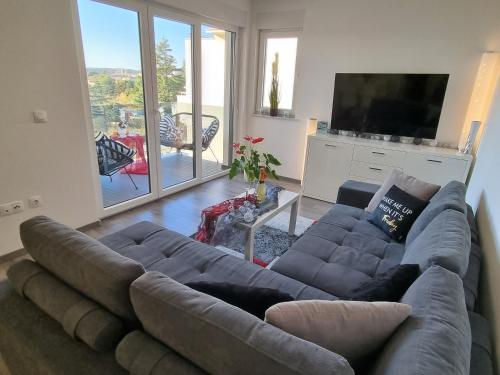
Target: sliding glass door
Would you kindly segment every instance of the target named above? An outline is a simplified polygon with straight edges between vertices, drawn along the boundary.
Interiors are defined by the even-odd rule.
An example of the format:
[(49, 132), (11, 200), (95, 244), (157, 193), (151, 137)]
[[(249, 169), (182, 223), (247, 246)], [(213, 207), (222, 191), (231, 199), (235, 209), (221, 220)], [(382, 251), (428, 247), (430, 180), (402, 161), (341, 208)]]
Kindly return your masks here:
[(153, 16), (154, 42), (155, 78), (155, 95), (159, 133), (159, 148), (160, 152), (159, 169), (161, 189), (165, 189), (196, 178), (196, 166), (195, 123), (193, 101), (193, 40), (194, 26), (188, 23), (157, 16)]
[(220, 28), (201, 24), (201, 46), (202, 124), (202, 177), (208, 177), (228, 168), (231, 160), (232, 140), (234, 63), (234, 55), (235, 33)]
[(103, 206), (107, 208), (151, 193), (150, 178), (148, 138), (144, 93), (143, 66), (141, 55), (141, 46), (139, 12), (89, 0), (78, 0), (81, 30), (85, 61), (91, 116), (95, 141)]
[(104, 216), (194, 185), (223, 174), (230, 163), (233, 138), (234, 76), (236, 31), (227, 26), (207, 25), (202, 17), (188, 16), (159, 5), (151, 6), (141, 0), (76, 0), (78, 5), (91, 117), (97, 161), (96, 173), (99, 177)]

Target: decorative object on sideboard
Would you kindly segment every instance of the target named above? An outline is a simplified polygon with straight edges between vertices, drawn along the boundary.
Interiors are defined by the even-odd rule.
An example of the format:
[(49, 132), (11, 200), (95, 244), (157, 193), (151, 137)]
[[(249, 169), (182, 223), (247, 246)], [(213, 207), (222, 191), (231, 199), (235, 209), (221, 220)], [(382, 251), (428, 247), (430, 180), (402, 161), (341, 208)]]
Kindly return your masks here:
[(318, 121), (317, 125), (317, 129), (323, 131), (327, 129), (329, 124), (327, 121)]
[(423, 141), (423, 139), (421, 138), (416, 137), (413, 139), (413, 143), (416, 145), (421, 145)]
[(279, 67), (279, 54), (275, 52), (275, 57), (272, 63), (272, 75), (271, 86), (269, 94), (270, 110), (270, 116), (278, 116), (279, 110), (280, 94), (279, 79), (278, 75)]
[(464, 146), (460, 151), (460, 152), (465, 154), (469, 154), (472, 152), (472, 148), (475, 142), (481, 123), (480, 121), (472, 121), (469, 132), (466, 142)]
[(398, 142), (400, 141), (400, 137), (395, 135), (391, 135), (390, 138), (390, 142)]

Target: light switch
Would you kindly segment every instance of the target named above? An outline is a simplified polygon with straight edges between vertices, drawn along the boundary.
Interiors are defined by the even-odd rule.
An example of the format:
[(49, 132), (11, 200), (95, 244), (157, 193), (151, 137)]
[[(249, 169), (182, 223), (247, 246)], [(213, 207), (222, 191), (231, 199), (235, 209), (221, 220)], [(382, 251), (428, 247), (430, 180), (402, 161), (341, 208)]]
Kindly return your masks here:
[(33, 112), (34, 122), (37, 123), (46, 123), (48, 122), (48, 118), (47, 111), (43, 110), (36, 110)]

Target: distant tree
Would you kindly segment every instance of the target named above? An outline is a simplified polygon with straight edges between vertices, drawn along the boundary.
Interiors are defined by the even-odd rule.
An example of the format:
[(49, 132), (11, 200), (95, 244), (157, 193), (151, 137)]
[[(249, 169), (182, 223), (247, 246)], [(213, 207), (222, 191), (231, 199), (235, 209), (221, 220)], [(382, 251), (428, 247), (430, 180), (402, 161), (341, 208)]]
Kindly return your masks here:
[(116, 86), (116, 82), (113, 78), (106, 74), (100, 74), (93, 77), (92, 83), (89, 87), (89, 93), (91, 102), (95, 105), (101, 105), (108, 104), (113, 102), (115, 98), (117, 93)]
[(177, 101), (177, 96), (185, 91), (185, 68), (179, 69), (177, 68), (175, 59), (171, 53), (172, 51), (167, 39), (163, 38), (156, 45), (157, 84), (158, 97), (159, 103), (171, 103)]
[(144, 95), (142, 77), (141, 75), (137, 75), (135, 78), (133, 87), (130, 91), (129, 95), (133, 103), (141, 104), (144, 103)]

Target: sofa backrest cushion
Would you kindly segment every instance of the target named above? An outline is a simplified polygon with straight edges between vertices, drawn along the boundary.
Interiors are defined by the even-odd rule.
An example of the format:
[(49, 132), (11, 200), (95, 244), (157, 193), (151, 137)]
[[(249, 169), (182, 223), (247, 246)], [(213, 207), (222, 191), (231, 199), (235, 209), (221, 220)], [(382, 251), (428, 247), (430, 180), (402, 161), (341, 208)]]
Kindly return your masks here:
[(37, 262), (54, 275), (88, 297), (99, 303), (115, 314), (125, 319), (132, 321), (136, 320), (129, 298), (129, 289), (131, 282), (141, 276), (145, 271), (141, 264), (128, 258), (121, 256), (98, 241), (82, 233), (57, 222), (45, 216), (37, 216), (21, 224), (20, 231), (21, 239), (26, 250)]
[(122, 320), (94, 302), (85, 297), (55, 277), (39, 265), (29, 260), (23, 260), (16, 263), (9, 268), (7, 273), (9, 280), (18, 294), (30, 300), (48, 315), (60, 323), (66, 333), (75, 339), (79, 339), (93, 349), (100, 352), (110, 351), (115, 348), (117, 344), (125, 334), (125, 330)]
[(178, 283), (159, 272), (148, 272), (132, 283), (130, 291), (132, 303), (145, 331), (209, 373), (222, 375), (235, 374), (274, 374), (328, 374), (334, 375), (354, 374), (346, 359), (321, 347), (293, 336), (232, 305)]
[(370, 374), (375, 375), (404, 375), (427, 374), (454, 375), (468, 375), (471, 355), (471, 330), (465, 303), (464, 294), (461, 280), (456, 274), (438, 266), (433, 266), (425, 271), (408, 290), (400, 302), (412, 305), (412, 314), (405, 320), (386, 344), (372, 367)]
[(413, 242), (432, 220), (442, 212), (448, 209), (452, 209), (465, 214), (467, 210), (465, 199), (466, 189), (466, 185), (457, 181), (452, 181), (439, 190), (430, 200), (430, 202), (415, 221), (408, 233), (406, 240), (406, 244)]
[(165, 345), (144, 332), (136, 330), (125, 336), (116, 349), (116, 360), (121, 366), (132, 374), (169, 374), (198, 375), (207, 374), (206, 372), (181, 356)]
[(435, 264), (443, 267), (463, 277), (467, 271), (471, 244), (470, 237), (470, 229), (466, 217), (463, 213), (450, 209), (442, 212), (432, 220), (429, 224), (419, 235), (416, 239), (406, 246), (405, 253), (401, 262), (403, 264), (419, 264), (421, 272)]

